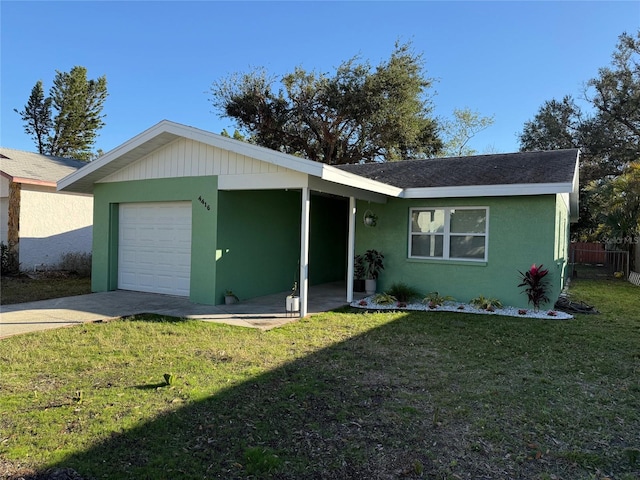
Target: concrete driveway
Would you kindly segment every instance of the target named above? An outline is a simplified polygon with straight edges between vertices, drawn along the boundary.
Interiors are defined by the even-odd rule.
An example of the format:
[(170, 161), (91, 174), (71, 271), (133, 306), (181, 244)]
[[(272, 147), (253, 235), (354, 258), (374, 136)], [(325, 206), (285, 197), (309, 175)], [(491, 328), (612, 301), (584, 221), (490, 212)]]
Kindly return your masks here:
[[(105, 321), (145, 313), (150, 313), (181, 318), (189, 318), (267, 330), (297, 320), (298, 317), (285, 312), (285, 298), (288, 292), (251, 299), (232, 305), (221, 305), (215, 306), (190, 303), (189, 298), (149, 293), (119, 290), (10, 305), (0, 306), (0, 338), (8, 337), (13, 335), (56, 328), (90, 322)], [(339, 283), (322, 285), (310, 289), (309, 314), (335, 309), (346, 304), (345, 286)]]

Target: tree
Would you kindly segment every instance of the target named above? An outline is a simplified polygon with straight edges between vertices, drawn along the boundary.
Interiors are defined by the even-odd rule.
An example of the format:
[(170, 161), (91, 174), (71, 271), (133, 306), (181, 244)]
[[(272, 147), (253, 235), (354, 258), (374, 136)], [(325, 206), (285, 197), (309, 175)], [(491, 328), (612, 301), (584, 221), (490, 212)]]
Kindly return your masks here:
[(617, 246), (618, 248), (622, 247), (629, 251), (631, 259), (635, 258), (633, 254), (637, 242), (640, 237), (640, 161), (631, 163), (625, 171), (620, 175), (592, 181), (586, 188), (592, 207), (591, 212), (598, 226), (597, 235), (602, 239)]
[[(635, 37), (624, 33), (619, 38), (610, 67), (600, 68), (597, 76), (586, 83), (583, 98), (592, 109), (592, 113), (585, 115), (570, 96), (565, 96), (562, 101), (550, 100), (542, 106), (532, 121), (526, 122), (519, 137), (521, 150), (549, 150), (561, 148), (580, 148), (581, 211), (579, 224), (573, 231), (573, 237), (592, 240), (602, 238), (605, 230), (604, 218), (600, 213), (603, 203), (602, 196), (607, 193), (620, 192), (619, 188), (609, 188), (618, 177), (624, 173), (631, 163), (640, 159), (640, 29)], [(593, 195), (596, 188), (602, 188), (602, 195)], [(590, 190), (585, 189), (590, 184)]]
[(68, 72), (57, 71), (48, 97), (45, 98), (42, 81), (38, 81), (33, 88), (27, 103), (22, 111), (15, 110), (25, 123), (24, 128), (26, 133), (31, 136), (41, 154), (89, 160), (95, 156), (91, 149), (95, 143), (98, 130), (104, 126), (102, 111), (107, 95), (106, 76), (93, 80), (87, 80), (87, 69), (76, 65)]
[[(603, 122), (615, 124), (618, 128), (617, 133), (630, 148), (629, 154), (637, 158), (640, 144), (640, 29), (635, 36), (624, 33), (620, 36), (616, 49), (613, 55), (612, 68), (607, 67), (599, 69), (599, 76), (590, 80), (587, 84), (595, 93), (591, 96), (587, 91), (585, 96), (596, 109)], [(626, 156), (624, 150), (617, 153)]]
[(38, 81), (33, 88), (25, 108), (22, 112), (18, 112), (22, 117), (25, 122), (24, 130), (35, 142), (39, 153), (45, 153), (47, 137), (48, 133), (52, 126), (51, 115), (51, 98), (45, 98), (42, 81)]
[(441, 151), (442, 143), (437, 134), (438, 126), (436, 120), (431, 118), (432, 104), (427, 92), (432, 85), (432, 80), (424, 76), (422, 57), (412, 52), (408, 44), (396, 45), (390, 59), (382, 63), (374, 70), (368, 62), (361, 62), (355, 57), (341, 64), (333, 76), (306, 71), (300, 67), (278, 79), (259, 69), (243, 74), (237, 73), (214, 83), (211, 89), (212, 103), (221, 115), (235, 120), (239, 129), (255, 144), (329, 164), (340, 164), (428, 157)]
[(491, 126), (494, 122), (494, 116), (486, 117), (481, 117), (479, 113), (472, 111), (468, 108), (453, 110), (453, 120), (442, 122), (446, 140), (444, 146), (443, 155), (448, 156), (468, 156), (476, 154), (477, 151), (468, 146), (468, 142), (477, 134)]
[(578, 148), (582, 145), (580, 128), (582, 123), (582, 113), (571, 96), (566, 96), (560, 101), (553, 99), (544, 103), (540, 108), (534, 119), (525, 123), (523, 130), (519, 135), (520, 151), (550, 150), (572, 148)]

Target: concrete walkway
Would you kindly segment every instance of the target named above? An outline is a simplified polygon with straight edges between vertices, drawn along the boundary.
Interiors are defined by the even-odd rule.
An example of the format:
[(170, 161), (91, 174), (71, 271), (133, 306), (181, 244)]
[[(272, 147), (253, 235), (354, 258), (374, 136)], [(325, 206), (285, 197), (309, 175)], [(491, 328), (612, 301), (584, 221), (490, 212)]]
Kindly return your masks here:
[[(167, 295), (119, 290), (17, 304), (0, 306), (0, 338), (25, 333), (74, 325), (89, 322), (105, 321), (145, 313), (151, 313), (173, 317), (197, 319), (266, 330), (289, 323), (298, 319), (297, 314), (286, 314), (285, 309), (285, 298), (288, 292), (251, 299), (232, 305), (220, 305), (214, 306), (191, 303), (188, 298)], [(346, 286), (341, 282), (310, 287), (309, 315), (331, 310), (346, 305)]]

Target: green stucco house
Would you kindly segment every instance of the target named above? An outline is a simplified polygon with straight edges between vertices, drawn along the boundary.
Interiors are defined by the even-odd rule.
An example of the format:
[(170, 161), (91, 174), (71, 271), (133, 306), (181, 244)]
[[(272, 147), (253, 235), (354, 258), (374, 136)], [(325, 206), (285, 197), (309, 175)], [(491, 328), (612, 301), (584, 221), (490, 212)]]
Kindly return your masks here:
[[(291, 290), (294, 281), (299, 285), (301, 316), (306, 316), (309, 285), (344, 281), (346, 301), (353, 298), (354, 255), (373, 248), (385, 255), (385, 268), (378, 281), (378, 292), (397, 282), (404, 282), (424, 292), (437, 291), (465, 302), (479, 295), (499, 298), (505, 305), (526, 306), (526, 297), (520, 293), (518, 272), (535, 263), (550, 269), (553, 300), (562, 290), (566, 278), (570, 223), (578, 218), (578, 149), (338, 166), (325, 165), (164, 120), (58, 182), (58, 190), (94, 195), (92, 288), (95, 292), (122, 289), (186, 296), (196, 303), (221, 304), (226, 290), (232, 290), (242, 299)], [(376, 226), (366, 225), (362, 218), (366, 212), (377, 217)]]

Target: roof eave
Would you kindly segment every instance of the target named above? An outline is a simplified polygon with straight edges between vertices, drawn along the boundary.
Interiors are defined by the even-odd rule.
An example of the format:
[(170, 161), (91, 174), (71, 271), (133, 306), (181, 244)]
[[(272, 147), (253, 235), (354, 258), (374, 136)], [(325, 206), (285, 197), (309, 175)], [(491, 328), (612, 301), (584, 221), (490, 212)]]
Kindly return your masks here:
[(343, 185), (376, 193), (392, 197), (401, 197), (403, 192), (402, 188), (397, 187), (342, 170), (332, 166), (322, 164), (322, 172), (320, 177), (324, 180)]
[(436, 187), (410, 188), (405, 189), (402, 194), (402, 198), (431, 198), (464, 197), (482, 197), (519, 196), (542, 195), (548, 194), (569, 193), (573, 192), (573, 183), (538, 183), (536, 184), (507, 184), (497, 185)]

